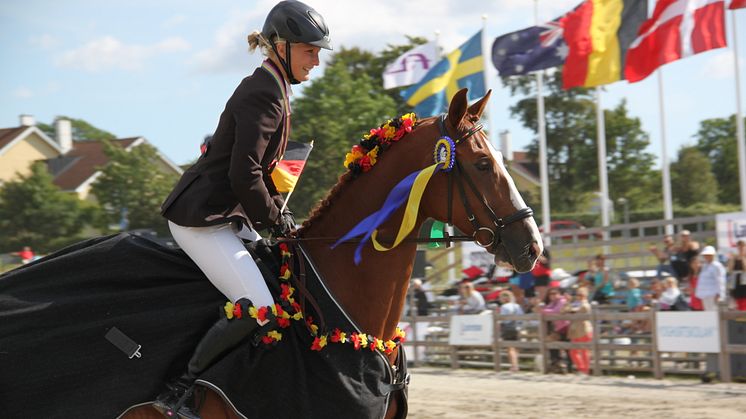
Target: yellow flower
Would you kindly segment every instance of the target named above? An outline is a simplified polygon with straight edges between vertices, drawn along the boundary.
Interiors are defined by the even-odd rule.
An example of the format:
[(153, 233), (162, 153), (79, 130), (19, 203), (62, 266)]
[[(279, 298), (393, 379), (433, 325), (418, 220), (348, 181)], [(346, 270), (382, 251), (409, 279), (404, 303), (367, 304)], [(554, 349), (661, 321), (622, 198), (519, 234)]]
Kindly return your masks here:
[(363, 333), (359, 335), (360, 339), (360, 346), (364, 348), (366, 348), (368, 345), (368, 339), (366, 334)]
[(376, 164), (374, 163), (376, 163), (379, 150), (379, 146), (375, 146), (367, 155), (369, 156), (371, 166)]
[(384, 346), (382, 341), (380, 339), (376, 339), (376, 349), (383, 351), (384, 350)]
[(293, 314), (292, 317), (295, 320), (300, 320), (304, 317), (303, 316), (302, 312), (297, 312)]
[(228, 319), (232, 319), (234, 316), (233, 312), (234, 308), (234, 304), (229, 301), (229, 302), (226, 303), (224, 307), (225, 312)]
[(275, 330), (272, 330), (267, 333), (267, 336), (272, 338), (277, 341), (280, 341), (282, 338), (282, 334), (279, 332)]
[(318, 326), (314, 324), (312, 324), (311, 327), (312, 335), (317, 335), (318, 330)]
[(389, 139), (393, 137), (396, 131), (396, 130), (394, 127), (390, 126), (387, 124), (384, 128), (383, 130), (384, 138)]
[(318, 343), (320, 348), (322, 348), (326, 346), (327, 344), (327, 337), (328, 336), (324, 335), (319, 338), (319, 342)]
[(249, 307), (249, 313), (250, 317), (254, 318), (255, 320), (258, 316), (258, 311), (256, 307), (252, 305), (252, 306)]

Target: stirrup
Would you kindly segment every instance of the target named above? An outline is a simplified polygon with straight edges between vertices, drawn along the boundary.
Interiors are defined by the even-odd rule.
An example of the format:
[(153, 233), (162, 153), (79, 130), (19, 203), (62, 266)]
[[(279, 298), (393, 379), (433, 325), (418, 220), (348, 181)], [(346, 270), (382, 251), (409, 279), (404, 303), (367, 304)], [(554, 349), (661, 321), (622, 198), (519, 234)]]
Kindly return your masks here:
[[(169, 387), (166, 393), (159, 396), (153, 404), (153, 407), (165, 416), (169, 418), (188, 419), (201, 419), (200, 415), (189, 407), (187, 403), (193, 395), (194, 389), (193, 385), (187, 388), (181, 388), (176, 384), (167, 386)], [(177, 396), (176, 392), (181, 392), (183, 389), (183, 392), (174, 403), (171, 399), (176, 398)]]

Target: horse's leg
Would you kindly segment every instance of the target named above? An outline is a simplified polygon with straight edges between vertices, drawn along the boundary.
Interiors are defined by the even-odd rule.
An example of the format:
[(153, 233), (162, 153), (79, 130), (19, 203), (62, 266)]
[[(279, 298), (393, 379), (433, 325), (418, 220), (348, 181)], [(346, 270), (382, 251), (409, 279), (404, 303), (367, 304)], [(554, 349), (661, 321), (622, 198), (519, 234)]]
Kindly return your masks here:
[[(209, 389), (204, 389), (204, 397), (201, 401), (201, 405), (199, 411), (200, 416), (204, 419), (238, 419), (239, 417), (231, 407), (216, 393)], [(162, 419), (166, 416), (163, 415), (151, 405), (137, 407), (132, 409), (122, 416), (122, 419)]]

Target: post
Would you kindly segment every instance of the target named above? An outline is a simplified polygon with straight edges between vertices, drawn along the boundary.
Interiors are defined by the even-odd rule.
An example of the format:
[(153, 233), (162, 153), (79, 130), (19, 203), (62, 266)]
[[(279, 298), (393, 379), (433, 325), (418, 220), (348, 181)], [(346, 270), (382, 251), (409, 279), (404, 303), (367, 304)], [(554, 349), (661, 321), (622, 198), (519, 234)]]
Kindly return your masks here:
[(501, 355), (500, 350), (501, 334), (500, 336), (501, 331), (499, 319), (499, 312), (496, 308), (493, 311), (493, 356), (494, 368), (495, 372), (500, 372), (501, 366)]
[(411, 284), (410, 283), (409, 296), (410, 324), (413, 336), (412, 342), (413, 352), (414, 352), (413, 361), (413, 366), (419, 366), (420, 362), (419, 358), (418, 343), (417, 319), (418, 315), (417, 310), (417, 305), (414, 293), (411, 288)]
[[(665, 114), (663, 96), (663, 84), (662, 69), (658, 68), (657, 72), (659, 96), (659, 105), (661, 132), (661, 164), (663, 189), (664, 209), (664, 220), (673, 220), (671, 184), (666, 141), (666, 129)], [(673, 227), (670, 223), (665, 226), (665, 234), (674, 234)]]
[[(539, 141), (539, 153), (542, 212), (542, 223), (544, 234), (544, 241), (546, 246), (551, 246), (551, 238), (548, 233), (551, 233), (551, 222), (548, 171), (548, 160), (546, 133), (545, 108), (543, 94), (543, 71), (536, 72), (537, 92), (537, 118)], [(535, 17), (535, 24), (539, 25), (538, 10), (538, 0), (535, 0), (535, 7), (534, 11)]]
[(661, 355), (658, 349), (657, 340), (658, 340), (657, 333), (657, 318), (656, 314), (657, 310), (652, 310), (648, 311), (650, 316), (651, 332), (652, 332), (651, 341), (652, 348), (651, 349), (653, 373), (655, 379), (662, 379), (663, 377), (662, 364)]
[(732, 381), (731, 371), (730, 354), (728, 351), (729, 336), (728, 335), (728, 319), (723, 315), (727, 309), (727, 302), (718, 302), (718, 320), (720, 336), (719, 368), (720, 372), (720, 381), (728, 383)]
[(542, 357), (542, 363), (540, 366), (540, 370), (542, 374), (546, 374), (548, 371), (548, 354), (546, 342), (547, 336), (547, 324), (545, 318), (545, 313), (541, 312), (539, 314), (539, 322), (538, 326), (539, 338), (539, 350)]
[(738, 159), (741, 211), (746, 211), (746, 142), (744, 130), (744, 122), (741, 107), (741, 97), (740, 76), (738, 47), (737, 24), (737, 20), (735, 16), (735, 11), (731, 11), (733, 38), (734, 64), (735, 74), (736, 104), (737, 149), (738, 151)]
[(599, 337), (600, 333), (600, 321), (598, 320), (597, 313), (598, 309), (596, 305), (591, 305), (591, 322), (593, 326), (592, 343), (593, 369), (593, 376), (601, 376), (600, 361)]
[[(597, 86), (595, 89), (597, 128), (597, 138), (599, 175), (600, 199), (600, 208), (603, 228), (610, 226), (608, 202), (608, 177), (607, 172), (606, 149), (605, 119), (601, 101), (601, 87)], [(603, 232), (603, 240), (607, 241), (609, 237), (609, 232), (605, 229)], [(605, 245), (603, 253), (609, 253)]]

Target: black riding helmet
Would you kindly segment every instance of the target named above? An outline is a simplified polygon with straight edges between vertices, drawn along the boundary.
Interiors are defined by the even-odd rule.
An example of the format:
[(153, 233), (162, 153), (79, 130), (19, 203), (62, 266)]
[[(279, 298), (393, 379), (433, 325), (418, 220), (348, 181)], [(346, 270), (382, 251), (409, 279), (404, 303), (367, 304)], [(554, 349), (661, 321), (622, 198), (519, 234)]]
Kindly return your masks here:
[[(292, 84), (300, 83), (294, 76), (291, 69), (290, 43), (304, 43), (330, 50), (332, 49), (328, 28), (322, 16), (311, 7), (299, 1), (291, 0), (286, 0), (280, 2), (272, 8), (266, 19), (261, 33), (271, 44), (274, 51), (284, 68)], [(278, 54), (273, 35), (286, 40), (286, 60), (282, 59)]]

